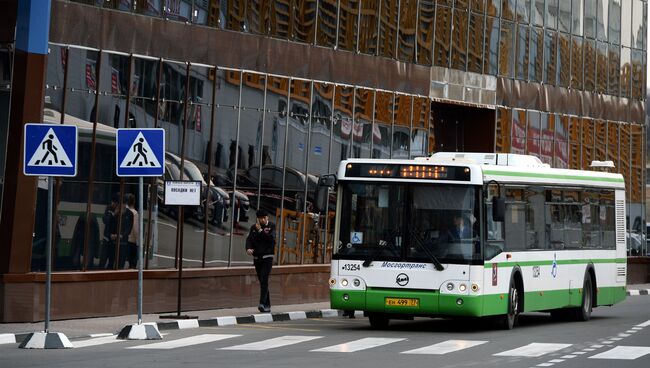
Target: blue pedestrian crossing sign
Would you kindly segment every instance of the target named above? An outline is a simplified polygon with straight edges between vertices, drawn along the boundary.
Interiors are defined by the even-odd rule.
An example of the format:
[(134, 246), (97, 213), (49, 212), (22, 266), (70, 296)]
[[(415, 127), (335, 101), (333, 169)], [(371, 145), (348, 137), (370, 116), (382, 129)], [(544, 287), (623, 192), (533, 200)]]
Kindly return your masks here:
[(116, 156), (117, 176), (128, 177), (163, 176), (164, 172), (165, 139), (163, 128), (122, 128), (117, 130), (116, 149)]
[(77, 141), (77, 127), (72, 125), (50, 124), (37, 124), (29, 123), (24, 126), (23, 174), (29, 176), (76, 176), (78, 146)]

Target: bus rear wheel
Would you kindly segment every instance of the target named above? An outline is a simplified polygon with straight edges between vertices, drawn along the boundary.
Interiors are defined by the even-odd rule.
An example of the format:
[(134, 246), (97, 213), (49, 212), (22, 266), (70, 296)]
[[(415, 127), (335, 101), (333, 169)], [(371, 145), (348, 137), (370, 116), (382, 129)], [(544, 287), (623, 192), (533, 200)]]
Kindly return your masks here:
[(574, 319), (577, 321), (586, 321), (590, 320), (591, 315), (592, 311), (593, 299), (593, 293), (591, 273), (587, 272), (585, 278), (583, 286), (582, 297), (582, 302), (580, 307), (574, 309)]
[(388, 327), (389, 323), (389, 319), (385, 314), (379, 313), (373, 313), (368, 315), (370, 325), (374, 329), (385, 329)]

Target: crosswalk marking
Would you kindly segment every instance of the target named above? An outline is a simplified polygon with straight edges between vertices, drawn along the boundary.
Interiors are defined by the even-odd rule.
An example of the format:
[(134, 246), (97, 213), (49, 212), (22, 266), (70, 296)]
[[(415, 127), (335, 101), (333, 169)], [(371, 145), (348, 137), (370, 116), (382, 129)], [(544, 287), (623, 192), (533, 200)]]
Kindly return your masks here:
[(487, 341), (459, 340), (448, 340), (443, 342), (428, 346), (416, 349), (405, 351), (401, 354), (431, 354), (440, 355), (465, 349), (480, 345), (489, 342)]
[(117, 339), (115, 334), (108, 336), (104, 336), (78, 341), (73, 341), (74, 348), (81, 348), (101, 345), (120, 342), (127, 341), (125, 340)]
[(362, 350), (369, 349), (393, 343), (401, 341), (406, 340), (405, 338), (365, 338), (361, 339), (342, 344), (335, 345), (319, 349), (312, 350), (310, 351), (317, 352), (354, 352)]
[(169, 341), (162, 342), (129, 347), (126, 349), (173, 349), (175, 348), (201, 344), (222, 340), (241, 336), (242, 335), (219, 334), (202, 334), (200, 335)]
[(497, 356), (511, 356), (534, 357), (539, 357), (543, 355), (570, 347), (572, 344), (544, 343), (533, 343), (514, 349), (498, 353), (492, 355)]
[(222, 348), (222, 350), (266, 350), (286, 346), (317, 339), (322, 338), (322, 336), (300, 336), (289, 335), (246, 344), (238, 345)]
[(612, 359), (633, 360), (648, 354), (650, 354), (650, 347), (632, 346), (617, 346), (610, 350), (597, 354), (588, 358), (593, 359)]

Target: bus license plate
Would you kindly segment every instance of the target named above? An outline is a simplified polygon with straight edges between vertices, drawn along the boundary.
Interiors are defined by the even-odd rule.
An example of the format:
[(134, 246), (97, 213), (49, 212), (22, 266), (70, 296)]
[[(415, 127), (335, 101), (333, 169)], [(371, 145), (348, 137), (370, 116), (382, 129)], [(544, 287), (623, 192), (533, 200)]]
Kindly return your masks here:
[(419, 299), (411, 298), (386, 298), (385, 300), (385, 304), (386, 306), (397, 307), (419, 307)]

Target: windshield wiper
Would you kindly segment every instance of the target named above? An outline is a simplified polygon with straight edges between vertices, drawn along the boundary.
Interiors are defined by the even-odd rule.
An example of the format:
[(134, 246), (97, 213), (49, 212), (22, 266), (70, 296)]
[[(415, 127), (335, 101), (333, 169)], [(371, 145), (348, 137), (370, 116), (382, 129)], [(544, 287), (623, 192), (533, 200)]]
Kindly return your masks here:
[[(384, 244), (396, 253), (394, 254), (398, 257), (400, 252), (398, 248), (393, 244), (393, 240), (395, 236), (399, 234), (400, 230), (399, 229), (395, 229), (388, 234), (388, 240)], [(367, 259), (363, 261), (362, 267), (369, 267), (374, 260), (377, 255), (385, 249), (380, 242)]]
[(423, 241), (415, 231), (411, 230), (410, 234), (411, 238), (415, 240), (414, 242), (417, 246), (433, 263), (435, 268), (439, 271), (443, 271), (444, 267), (441, 263), (426, 246)]

